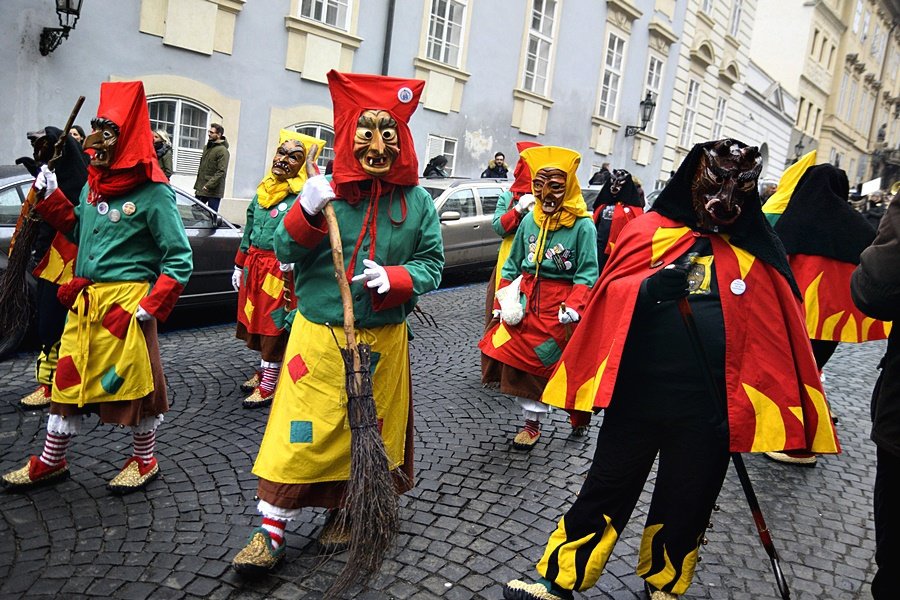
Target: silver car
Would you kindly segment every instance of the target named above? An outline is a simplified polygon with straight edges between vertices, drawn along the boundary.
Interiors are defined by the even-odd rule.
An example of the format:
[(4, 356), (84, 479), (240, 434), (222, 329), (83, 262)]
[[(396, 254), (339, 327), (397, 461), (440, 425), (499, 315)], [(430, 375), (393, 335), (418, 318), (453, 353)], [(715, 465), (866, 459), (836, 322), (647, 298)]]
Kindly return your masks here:
[(512, 181), (501, 179), (428, 178), (420, 180), (420, 184), (431, 194), (440, 219), (445, 255), (445, 270), (450, 270), (492, 265), (496, 261), (501, 239), (492, 229), (492, 220), (499, 196), (510, 188)]

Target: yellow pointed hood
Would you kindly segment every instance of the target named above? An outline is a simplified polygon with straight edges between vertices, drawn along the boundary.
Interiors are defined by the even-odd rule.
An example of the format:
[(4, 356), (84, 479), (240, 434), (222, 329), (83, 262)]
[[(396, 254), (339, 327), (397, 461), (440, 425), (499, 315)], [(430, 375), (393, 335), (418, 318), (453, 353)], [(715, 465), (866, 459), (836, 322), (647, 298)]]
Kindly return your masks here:
[[(289, 194), (299, 194), (307, 178), (305, 165), (301, 168), (296, 177), (280, 182), (271, 174), (271, 163), (267, 174), (257, 188), (257, 202), (264, 208), (268, 208), (281, 200)], [(314, 151), (317, 159), (326, 141), (291, 130), (281, 129), (279, 137), (278, 146), (289, 140), (297, 140), (304, 146), (307, 156)]]
[[(577, 218), (590, 216), (584, 199), (582, 195), (580, 185), (576, 174), (581, 158), (580, 153), (567, 148), (552, 146), (536, 146), (522, 151), (520, 156), (528, 166), (532, 174), (536, 174), (540, 169), (551, 168), (562, 170), (567, 174), (565, 193), (559, 219), (551, 219), (552, 224), (548, 223), (548, 229), (552, 231), (562, 227), (571, 227)], [(543, 228), (543, 223), (546, 216), (540, 208), (540, 203), (537, 203), (533, 211), (534, 219), (538, 226)]]
[(764, 204), (762, 210), (767, 220), (773, 225), (784, 212), (795, 189), (800, 179), (808, 168), (815, 165), (817, 157), (817, 150), (812, 150), (786, 169), (779, 181), (776, 190)]

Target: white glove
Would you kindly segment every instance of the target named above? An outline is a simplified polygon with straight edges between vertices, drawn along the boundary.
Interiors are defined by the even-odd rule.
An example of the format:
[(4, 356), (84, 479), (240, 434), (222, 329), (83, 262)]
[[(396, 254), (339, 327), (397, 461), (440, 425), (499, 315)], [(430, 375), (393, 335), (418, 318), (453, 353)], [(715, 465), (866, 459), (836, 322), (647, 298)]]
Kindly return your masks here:
[(283, 263), (279, 262), (279, 270), (282, 272), (286, 272), (293, 271), (294, 269), (294, 263)]
[(580, 316), (577, 311), (567, 306), (564, 311), (561, 307), (558, 313), (558, 319), (561, 324), (567, 324), (576, 322), (580, 320)]
[(330, 184), (323, 174), (308, 178), (302, 189), (299, 201), (304, 211), (311, 216), (319, 214), (326, 204), (336, 196)]
[(42, 165), (34, 183), (35, 189), (39, 192), (44, 191), (44, 196), (46, 197), (51, 195), (58, 187), (57, 175), (45, 165)]
[(517, 203), (514, 208), (519, 214), (523, 214), (529, 210), (533, 208), (536, 202), (536, 198), (531, 194), (525, 194), (520, 197)]
[(234, 269), (231, 280), (232, 286), (235, 291), (238, 292), (240, 288), (242, 278), (243, 270), (241, 267), (235, 266)]
[(139, 305), (135, 313), (136, 320), (143, 322), (148, 321), (154, 318), (153, 316), (140, 306)]
[(370, 288), (377, 288), (376, 292), (380, 294), (386, 294), (390, 289), (390, 284), (386, 270), (375, 262), (368, 259), (364, 259), (362, 264), (366, 267), (362, 273), (353, 277), (352, 280), (354, 282), (366, 280), (366, 286)]

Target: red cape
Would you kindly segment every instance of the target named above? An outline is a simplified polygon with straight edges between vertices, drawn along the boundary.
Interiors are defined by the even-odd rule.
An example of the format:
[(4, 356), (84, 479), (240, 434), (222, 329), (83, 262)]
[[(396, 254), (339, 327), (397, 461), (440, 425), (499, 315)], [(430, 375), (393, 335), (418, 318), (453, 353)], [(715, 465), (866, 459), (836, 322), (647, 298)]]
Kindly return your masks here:
[[(784, 277), (771, 266), (730, 243), (725, 235), (711, 235), (725, 328), (726, 348), (726, 390), (731, 452), (757, 452), (804, 449), (819, 453), (839, 453), (839, 446), (804, 325), (802, 307)], [(697, 234), (678, 222), (652, 211), (625, 227), (598, 283), (593, 288), (580, 326), (576, 329), (546, 387), (541, 401), (558, 407), (585, 410), (609, 406), (641, 281), (657, 270), (676, 260), (692, 246)], [(747, 290), (739, 296), (730, 292), (731, 281), (742, 278)], [(672, 349), (687, 352), (691, 349)]]
[[(631, 206), (627, 206), (621, 203), (615, 203), (609, 238), (603, 252), (608, 255), (611, 254), (619, 235), (626, 225), (632, 220), (643, 214), (643, 208)], [(604, 208), (609, 205), (604, 204), (599, 206), (593, 213), (593, 219), (596, 226)]]

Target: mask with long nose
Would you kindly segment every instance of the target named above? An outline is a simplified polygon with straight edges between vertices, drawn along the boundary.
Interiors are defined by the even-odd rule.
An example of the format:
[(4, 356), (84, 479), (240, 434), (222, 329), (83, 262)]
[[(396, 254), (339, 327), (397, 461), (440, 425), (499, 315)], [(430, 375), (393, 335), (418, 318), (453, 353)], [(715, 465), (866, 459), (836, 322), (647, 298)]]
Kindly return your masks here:
[(566, 172), (555, 168), (542, 168), (533, 176), (532, 185), (534, 195), (544, 214), (548, 216), (553, 214), (561, 209), (565, 197), (567, 176)]
[(389, 173), (393, 164), (400, 152), (397, 123), (386, 110), (366, 110), (359, 115), (353, 148), (354, 157), (359, 161), (364, 171), (369, 175), (376, 177), (381, 177)]
[(700, 226), (709, 230), (719, 226), (727, 226), (735, 222), (741, 214), (743, 204), (755, 191), (762, 166), (762, 159), (757, 147), (746, 146), (735, 140), (725, 139), (704, 150), (700, 158), (698, 169), (691, 186), (692, 204)]
[(120, 131), (119, 126), (107, 119), (98, 118), (91, 121), (93, 131), (85, 138), (83, 146), (85, 150), (93, 150), (93, 154), (90, 161), (91, 167), (107, 169), (114, 162), (116, 147)]

